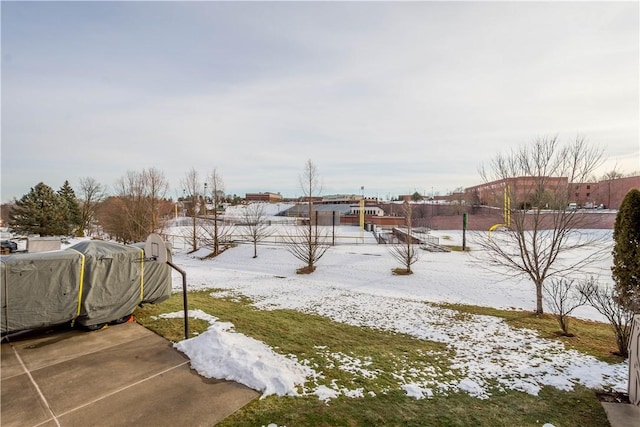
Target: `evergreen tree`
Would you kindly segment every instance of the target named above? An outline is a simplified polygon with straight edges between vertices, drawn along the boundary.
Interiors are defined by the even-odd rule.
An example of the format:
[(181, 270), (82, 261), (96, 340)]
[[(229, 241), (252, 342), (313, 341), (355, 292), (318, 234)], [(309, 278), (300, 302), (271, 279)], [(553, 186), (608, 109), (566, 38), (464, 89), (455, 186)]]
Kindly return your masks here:
[(613, 237), (614, 241), (612, 275), (616, 285), (616, 301), (626, 309), (632, 312), (640, 313), (640, 190), (632, 189), (627, 194), (621, 204), (615, 221)]
[(63, 185), (58, 191), (58, 193), (63, 203), (65, 209), (66, 223), (66, 229), (64, 234), (67, 235), (74, 233), (82, 225), (80, 209), (78, 201), (74, 191), (67, 180), (66, 180)]
[(52, 188), (41, 182), (40, 182), (19, 200), (16, 201), (15, 206), (10, 215), (10, 224), (16, 231), (27, 234), (38, 234), (41, 236), (49, 236), (62, 235), (66, 234), (66, 227), (67, 221), (65, 205), (61, 198)]

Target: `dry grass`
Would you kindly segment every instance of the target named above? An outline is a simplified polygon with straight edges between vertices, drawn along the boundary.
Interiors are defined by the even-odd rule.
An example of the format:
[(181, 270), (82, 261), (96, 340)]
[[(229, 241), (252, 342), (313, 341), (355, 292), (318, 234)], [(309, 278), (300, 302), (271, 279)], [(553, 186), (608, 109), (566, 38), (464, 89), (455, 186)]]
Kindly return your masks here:
[(568, 329), (573, 336), (564, 336), (556, 319), (553, 314), (545, 314), (539, 315), (531, 311), (511, 310), (502, 310), (486, 307), (457, 304), (438, 304), (442, 307), (456, 310), (463, 313), (487, 315), (504, 318), (509, 325), (515, 328), (524, 328), (536, 330), (541, 337), (560, 341), (566, 346), (591, 355), (603, 361), (610, 363), (619, 363), (625, 359), (614, 354), (617, 350), (615, 336), (609, 324), (572, 318)]
[[(315, 370), (325, 375), (316, 383), (330, 386), (332, 381), (350, 388), (362, 387), (368, 392), (362, 398), (339, 397), (326, 403), (312, 395), (303, 397), (282, 397), (272, 396), (254, 401), (223, 421), (220, 426), (258, 426), (272, 423), (282, 426), (481, 426), (537, 426), (547, 422), (559, 426), (608, 426), (606, 416), (593, 390), (578, 386), (572, 393), (545, 386), (538, 397), (515, 391), (494, 392), (490, 399), (480, 400), (463, 393), (436, 394), (433, 398), (417, 400), (398, 388), (398, 380), (393, 374), (398, 369), (429, 366), (443, 373), (449, 370), (450, 353), (444, 344), (422, 340), (406, 335), (341, 324), (322, 317), (289, 310), (257, 310), (244, 298), (215, 298), (210, 295), (212, 291), (189, 292), (189, 309), (200, 309), (224, 321), (233, 322), (237, 331), (264, 342), (281, 354), (293, 354), (300, 360), (308, 360)], [(160, 319), (157, 314), (182, 310), (182, 296), (177, 294), (163, 303), (138, 309), (135, 314), (140, 323), (173, 341), (184, 339), (182, 319)], [(536, 329), (554, 339), (562, 339), (555, 336), (555, 320), (546, 316), (537, 317), (525, 312), (496, 311), (475, 307), (450, 305), (446, 307), (462, 310), (461, 315), (472, 313), (496, 315), (505, 318), (512, 326)], [(339, 353), (362, 359), (367, 358), (380, 373), (376, 378), (356, 377), (340, 369), (326, 354)], [(591, 353), (600, 353), (599, 346), (588, 348), (600, 339), (586, 337), (604, 335), (601, 324), (575, 322), (576, 336), (584, 338), (580, 345)], [(192, 335), (205, 331), (208, 326), (205, 322), (190, 319)]]

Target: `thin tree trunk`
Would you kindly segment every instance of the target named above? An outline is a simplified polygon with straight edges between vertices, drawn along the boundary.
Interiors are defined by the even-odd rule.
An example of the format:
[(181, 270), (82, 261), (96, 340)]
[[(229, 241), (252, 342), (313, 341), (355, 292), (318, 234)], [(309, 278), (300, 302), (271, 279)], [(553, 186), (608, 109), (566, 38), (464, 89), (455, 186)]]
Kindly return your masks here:
[(535, 283), (536, 287), (536, 314), (543, 314), (543, 297), (542, 292), (543, 286), (542, 282), (537, 282)]
[(196, 222), (196, 218), (195, 213), (192, 219), (192, 249), (193, 251), (197, 250), (197, 235)]

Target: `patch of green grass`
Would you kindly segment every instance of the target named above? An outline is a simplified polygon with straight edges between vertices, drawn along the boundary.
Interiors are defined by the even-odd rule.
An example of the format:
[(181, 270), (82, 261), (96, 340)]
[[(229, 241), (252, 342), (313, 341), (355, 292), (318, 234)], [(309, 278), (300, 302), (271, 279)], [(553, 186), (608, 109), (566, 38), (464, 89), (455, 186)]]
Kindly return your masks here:
[(270, 397), (252, 402), (218, 424), (224, 427), (260, 426), (274, 423), (280, 426), (388, 426), (490, 427), (539, 426), (547, 422), (557, 426), (572, 426), (609, 427), (602, 405), (595, 399), (593, 391), (579, 386), (574, 392), (562, 392), (551, 387), (545, 387), (538, 397), (519, 392), (509, 392), (493, 396), (489, 399), (480, 400), (463, 393), (418, 400), (408, 397), (401, 390), (358, 399), (341, 397), (326, 404), (315, 397)]
[(563, 336), (556, 318), (551, 314), (545, 314), (539, 315), (532, 311), (510, 310), (502, 310), (493, 308), (459, 304), (437, 304), (441, 307), (455, 310), (463, 313), (493, 316), (503, 318), (511, 327), (531, 329), (537, 331), (541, 337), (562, 342), (566, 347), (575, 349), (584, 353), (592, 355), (600, 360), (610, 363), (619, 363), (625, 359), (612, 353), (618, 350), (614, 334), (609, 324), (572, 318), (569, 325), (569, 331), (575, 336), (571, 337)]
[[(293, 310), (258, 310), (245, 298), (228, 297), (215, 298), (210, 295), (213, 291), (189, 292), (189, 308), (202, 310), (224, 321), (233, 322), (237, 331), (264, 342), (280, 354), (291, 354), (323, 376), (304, 384), (307, 392), (320, 385), (343, 387), (350, 390), (364, 388), (364, 396), (356, 398), (341, 396), (326, 403), (313, 395), (301, 397), (270, 397), (255, 400), (223, 421), (220, 426), (258, 426), (272, 424), (292, 426), (357, 426), (374, 425), (397, 426), (535, 426), (548, 422), (558, 426), (608, 426), (606, 416), (593, 391), (579, 386), (572, 392), (563, 392), (548, 386), (543, 389), (538, 397), (515, 391), (495, 392), (489, 399), (480, 400), (463, 393), (435, 391), (434, 397), (420, 400), (408, 396), (399, 387), (404, 382), (427, 382), (434, 376), (438, 383), (456, 382), (460, 375), (450, 368), (451, 353), (444, 344), (418, 339), (407, 335), (341, 324), (320, 316), (301, 313)], [(138, 322), (173, 341), (183, 339), (183, 319), (160, 319), (158, 314), (182, 310), (182, 295), (176, 294), (163, 303), (138, 309), (135, 313)], [(522, 312), (480, 312), (507, 318), (513, 327), (532, 327), (534, 320)], [(202, 333), (209, 326), (204, 322), (190, 319), (192, 333)], [(460, 306), (462, 317), (480, 309), (468, 306)], [(355, 370), (345, 370), (345, 366), (355, 366)]]
[[(179, 311), (183, 309), (183, 303), (182, 294), (175, 293), (168, 299), (160, 304), (138, 307), (134, 313), (137, 322), (174, 343), (184, 339), (184, 322), (183, 318), (177, 318), (165, 319), (157, 317), (163, 313), (170, 313)], [(202, 305), (207, 305), (211, 299), (208, 292), (190, 292), (188, 295), (188, 305), (189, 309), (194, 309)], [(190, 337), (193, 337), (205, 331), (209, 326), (208, 322), (198, 319), (188, 318)]]
[[(327, 347), (330, 351), (374, 356), (378, 354), (393, 353), (402, 355), (414, 352), (421, 352), (419, 358), (430, 352), (447, 352), (445, 344), (415, 339), (408, 335), (357, 327), (335, 322), (320, 316), (302, 313), (292, 310), (259, 310), (252, 306), (246, 298), (214, 298), (209, 295), (214, 291), (189, 292), (189, 308), (202, 310), (224, 321), (233, 323), (237, 332), (243, 333), (278, 349), (280, 353), (286, 354), (293, 353), (302, 358), (309, 353), (318, 353), (317, 346)], [(163, 336), (177, 336), (177, 340), (183, 339), (182, 319), (166, 319), (156, 318), (159, 314), (182, 310), (182, 300), (180, 295), (174, 294), (169, 300), (157, 305), (149, 305), (135, 311), (137, 322)], [(200, 328), (196, 325), (192, 332), (202, 333), (207, 327)]]

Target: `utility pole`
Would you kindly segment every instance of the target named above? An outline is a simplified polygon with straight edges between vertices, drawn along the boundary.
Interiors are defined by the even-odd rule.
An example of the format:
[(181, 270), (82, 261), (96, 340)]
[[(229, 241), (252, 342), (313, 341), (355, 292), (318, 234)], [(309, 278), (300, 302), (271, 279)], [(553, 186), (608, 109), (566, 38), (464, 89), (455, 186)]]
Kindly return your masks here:
[(466, 250), (466, 231), (467, 227), (468, 217), (467, 212), (463, 213), (463, 234), (462, 247), (462, 251), (465, 252)]
[(359, 216), (360, 222), (359, 220), (360, 226), (360, 236), (363, 243), (364, 243), (364, 217), (365, 219), (364, 212), (365, 207), (364, 198), (364, 186), (361, 186), (362, 197), (360, 201), (360, 218)]

